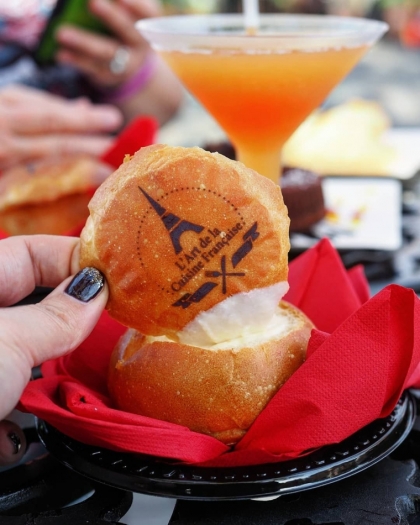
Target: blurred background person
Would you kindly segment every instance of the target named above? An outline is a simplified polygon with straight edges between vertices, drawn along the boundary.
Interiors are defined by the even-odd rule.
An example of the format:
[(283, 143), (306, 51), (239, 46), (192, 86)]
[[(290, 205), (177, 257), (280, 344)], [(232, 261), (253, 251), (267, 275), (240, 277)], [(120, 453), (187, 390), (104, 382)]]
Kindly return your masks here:
[(157, 56), (135, 28), (135, 22), (141, 18), (157, 16), (163, 13), (158, 0), (88, 0), (88, 9), (108, 28), (108, 34), (102, 34), (70, 25), (63, 25), (55, 32), (59, 47), (53, 64), (40, 65), (34, 58), (38, 43), (55, 3), (53, 0), (16, 0), (0, 6), (0, 88), (12, 84), (24, 84), (70, 99), (85, 97), (95, 103), (109, 103), (119, 108), (126, 123), (136, 116), (146, 114), (154, 116), (161, 126), (176, 113), (183, 99), (183, 91), (179, 82), (169, 69)]

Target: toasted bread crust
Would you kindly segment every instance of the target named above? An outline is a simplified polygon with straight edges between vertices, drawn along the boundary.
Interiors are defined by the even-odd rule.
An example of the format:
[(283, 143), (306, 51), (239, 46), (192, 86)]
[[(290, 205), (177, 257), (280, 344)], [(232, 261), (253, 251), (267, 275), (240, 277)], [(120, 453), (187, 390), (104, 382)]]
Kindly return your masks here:
[(82, 154), (58, 158), (51, 158), (24, 165), (18, 165), (4, 172), (0, 180), (0, 212), (26, 205), (31, 205), (41, 203), (53, 202), (63, 197), (83, 193), (97, 187), (109, 172), (111, 168), (107, 168), (94, 157)]
[(117, 406), (123, 410), (183, 425), (195, 431), (210, 435), (230, 445), (236, 443), (245, 433), (259, 414), (278, 390), (303, 362), (305, 358), (307, 345), (313, 325), (301, 311), (282, 301), (281, 307), (285, 314), (293, 317), (295, 321), (288, 332), (282, 337), (251, 348), (246, 347), (233, 350), (212, 350), (168, 342), (157, 341), (149, 343), (143, 335), (131, 329), (121, 338), (112, 355), (109, 371), (109, 390)]
[(110, 315), (125, 325), (149, 335), (167, 335), (172, 337), (201, 312), (209, 309), (229, 296), (288, 280), (289, 220), (279, 187), (240, 163), (232, 161), (219, 154), (206, 152), (199, 148), (186, 148), (155, 145), (143, 148), (111, 175), (97, 191), (90, 204), (90, 217), (81, 236), (81, 266), (94, 266), (105, 274), (110, 290), (108, 308)]
[(4, 211), (0, 211), (0, 229), (10, 235), (29, 235), (38, 234), (61, 235), (77, 228), (82, 228), (88, 216), (88, 204), (91, 197), (90, 193), (81, 193), (63, 197), (54, 201), (29, 205), (13, 207)]

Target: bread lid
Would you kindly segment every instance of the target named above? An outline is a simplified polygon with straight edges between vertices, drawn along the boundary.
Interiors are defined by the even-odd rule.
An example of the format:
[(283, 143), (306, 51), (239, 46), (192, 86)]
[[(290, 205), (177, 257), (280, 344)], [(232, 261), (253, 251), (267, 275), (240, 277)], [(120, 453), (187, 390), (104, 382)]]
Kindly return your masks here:
[(198, 148), (186, 148), (154, 145), (143, 148), (121, 165), (96, 192), (89, 206), (91, 215), (81, 236), (81, 266), (95, 266), (105, 274), (110, 288), (110, 297), (107, 307), (111, 315), (122, 323), (150, 335), (169, 335), (173, 337), (201, 312), (206, 311), (230, 297), (287, 281), (289, 241), (288, 235), (289, 221), (279, 186), (238, 162), (232, 161), (217, 153), (210, 153)]

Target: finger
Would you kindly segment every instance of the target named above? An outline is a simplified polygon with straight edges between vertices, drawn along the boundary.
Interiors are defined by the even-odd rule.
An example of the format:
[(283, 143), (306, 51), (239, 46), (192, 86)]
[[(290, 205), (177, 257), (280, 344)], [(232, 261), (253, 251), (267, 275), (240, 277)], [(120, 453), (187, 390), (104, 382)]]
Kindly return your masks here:
[(58, 61), (64, 64), (70, 65), (82, 72), (97, 85), (104, 87), (114, 88), (119, 85), (134, 74), (137, 69), (131, 55), (129, 57), (126, 69), (120, 74), (116, 74), (111, 71), (110, 64), (111, 60), (105, 61), (103, 60), (93, 59), (85, 54), (68, 50), (61, 49), (57, 54), (56, 57)]
[(8, 466), (19, 462), (25, 453), (27, 445), (26, 444), (26, 439), (24, 433), (20, 427), (11, 421), (5, 420), (0, 422), (0, 466)]
[(65, 280), (42, 301), (36, 304), (3, 309), (1, 313), (2, 334), (0, 340), (8, 340), (8, 352), (25, 353), (25, 357), (31, 369), (48, 359), (58, 357), (75, 349), (90, 333), (97, 322), (106, 304), (108, 296), (108, 289), (103, 275), (97, 270), (93, 268), (84, 268), (71, 278)]
[(1, 309), (0, 319), (0, 384), (0, 419), (15, 407), (30, 377), (32, 368), (47, 360), (59, 357), (75, 349), (92, 331), (105, 307), (108, 296), (108, 289), (103, 275), (95, 268), (84, 268), (73, 277), (66, 280), (41, 302), (33, 305)]
[(12, 84), (0, 90), (0, 104), (6, 106), (9, 104), (17, 105), (18, 104), (25, 104), (28, 102), (55, 102), (59, 103), (62, 99), (62, 98), (51, 93), (19, 84)]
[(5, 104), (2, 108), (2, 121), (7, 124), (9, 130), (18, 134), (31, 134), (61, 132), (88, 133), (107, 132), (117, 130), (122, 124), (123, 118), (119, 110), (113, 106), (101, 105), (94, 106), (90, 104), (69, 101), (44, 99), (39, 100), (30, 98), (25, 104)]
[(123, 6), (132, 12), (134, 18), (137, 20), (144, 18), (149, 18), (161, 16), (163, 15), (162, 7), (160, 3), (154, 0), (119, 0), (119, 4)]
[(71, 275), (78, 271), (79, 247), (79, 239), (71, 237), (61, 236), (33, 235), (35, 236), (23, 236), (11, 237), (0, 241), (0, 306), (6, 306), (14, 304), (31, 293), (36, 286), (55, 287)]
[(11, 165), (19, 163), (21, 159), (16, 153), (15, 148), (15, 139), (14, 135), (11, 135), (8, 130), (3, 130), (0, 122), (0, 172), (10, 167)]
[(116, 49), (120, 44), (113, 38), (105, 36), (101, 36), (82, 29), (71, 26), (62, 26), (57, 32), (57, 41), (68, 50), (69, 50), (93, 60), (99, 61), (106, 64), (111, 60), (114, 55)]
[[(9, 151), (9, 159), (12, 159), (16, 164), (16, 159), (20, 159), (23, 162), (25, 162), (51, 156), (66, 156), (76, 154), (86, 154), (95, 157), (100, 157), (112, 144), (114, 138), (107, 136), (91, 135), (67, 134), (63, 134), (39, 136), (38, 135), (13, 137), (11, 148)], [(12, 150), (13, 154), (10, 154)]]
[(121, 44), (117, 40), (107, 37), (98, 36), (86, 31), (67, 26), (60, 29), (58, 38), (62, 46), (56, 54), (56, 58), (59, 62), (73, 66), (82, 72), (87, 76), (96, 84), (112, 87), (119, 84), (124, 81), (135, 73), (144, 59), (144, 53), (132, 48), (127, 48), (128, 52), (128, 59), (124, 69), (121, 73), (116, 74), (111, 71), (110, 64)]
[(138, 19), (136, 16), (117, 2), (113, 2), (108, 0), (91, 0), (89, 4), (90, 10), (107, 25), (123, 44), (134, 47), (142, 44), (146, 47), (148, 47), (146, 40), (142, 37), (136, 28), (135, 23)]

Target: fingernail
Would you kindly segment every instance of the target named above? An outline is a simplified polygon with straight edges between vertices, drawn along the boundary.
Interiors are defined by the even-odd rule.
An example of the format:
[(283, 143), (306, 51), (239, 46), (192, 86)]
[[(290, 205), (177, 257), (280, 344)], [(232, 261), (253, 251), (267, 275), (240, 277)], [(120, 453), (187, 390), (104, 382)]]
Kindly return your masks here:
[(7, 436), (11, 442), (13, 447), (13, 453), (14, 455), (18, 454), (22, 446), (22, 443), (20, 438), (15, 432), (11, 432), (7, 434)]
[(104, 287), (105, 279), (102, 273), (95, 268), (87, 267), (78, 272), (74, 277), (66, 289), (65, 292), (69, 295), (83, 302), (88, 302), (97, 296)]

